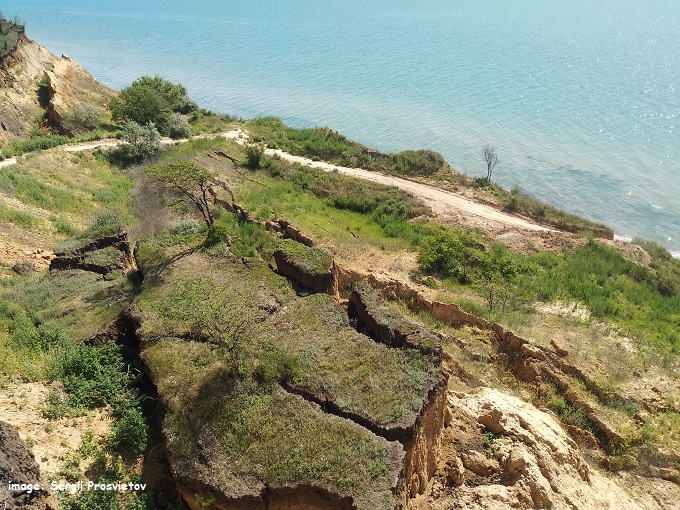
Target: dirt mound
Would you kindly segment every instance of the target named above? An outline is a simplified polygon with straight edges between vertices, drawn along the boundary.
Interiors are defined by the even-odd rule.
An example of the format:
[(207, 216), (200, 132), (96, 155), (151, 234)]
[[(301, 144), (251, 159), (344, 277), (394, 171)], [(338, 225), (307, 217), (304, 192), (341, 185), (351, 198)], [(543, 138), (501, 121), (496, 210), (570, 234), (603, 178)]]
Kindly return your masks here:
[(21, 508), (39, 510), (56, 510), (56, 503), (48, 492), (44, 490), (45, 485), (41, 478), (39, 466), (36, 462), (33, 454), (14, 428), (8, 423), (0, 421), (0, 482), (0, 499), (5, 505), (5, 509)]

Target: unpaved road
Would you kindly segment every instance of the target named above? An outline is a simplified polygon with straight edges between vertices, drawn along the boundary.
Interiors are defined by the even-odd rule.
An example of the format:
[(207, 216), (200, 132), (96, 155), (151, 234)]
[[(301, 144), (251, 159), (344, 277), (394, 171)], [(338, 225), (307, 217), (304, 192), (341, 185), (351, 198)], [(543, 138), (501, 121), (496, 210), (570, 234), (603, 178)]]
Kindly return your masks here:
[[(425, 184), (358, 168), (343, 167), (290, 154), (277, 149), (266, 149), (266, 154), (327, 171), (337, 171), (343, 174), (399, 188), (409, 192), (426, 203), (437, 214), (443, 216), (464, 216), (472, 225), (479, 223), (480, 228), (490, 223), (502, 226), (537, 232), (557, 232), (557, 231), (531, 222), (520, 217), (508, 214), (489, 206), (469, 199), (454, 193)], [(56, 149), (71, 152), (78, 152), (100, 148), (118, 146), (121, 142), (115, 139), (104, 139), (96, 141), (63, 146)], [(247, 141), (247, 133), (241, 130), (233, 130), (216, 135), (200, 135), (200, 137), (222, 136), (228, 139), (233, 139), (242, 144)], [(184, 142), (186, 139), (175, 140), (168, 138), (162, 138), (161, 143), (165, 145), (170, 145)], [(10, 158), (0, 163), (0, 168), (16, 164), (16, 158)]]
[(532, 231), (556, 232), (555, 230), (533, 223), (522, 218), (508, 214), (481, 203), (466, 198), (451, 192), (421, 183), (358, 168), (344, 167), (316, 161), (306, 158), (289, 154), (277, 149), (267, 149), (265, 153), (272, 156), (276, 155), (284, 159), (327, 171), (333, 171), (390, 186), (394, 186), (409, 192), (429, 205), (435, 213), (445, 216), (457, 215), (474, 216), (484, 223), (489, 222)]

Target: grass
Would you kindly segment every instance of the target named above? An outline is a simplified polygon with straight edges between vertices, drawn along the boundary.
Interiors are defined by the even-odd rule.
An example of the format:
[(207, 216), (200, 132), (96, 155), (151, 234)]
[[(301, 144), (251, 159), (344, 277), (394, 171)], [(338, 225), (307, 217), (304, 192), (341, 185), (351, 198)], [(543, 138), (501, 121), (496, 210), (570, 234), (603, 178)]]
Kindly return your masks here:
[(10, 169), (1, 169), (0, 174), (0, 189), (6, 194), (12, 196), (29, 205), (33, 205), (47, 210), (62, 213), (81, 213), (91, 208), (86, 202), (71, 192), (45, 183), (24, 169), (14, 167)]
[(28, 205), (39, 207), (53, 213), (57, 218), (66, 216), (78, 218), (82, 223), (86, 223), (89, 215), (100, 209), (114, 210), (128, 223), (131, 219), (131, 196), (132, 182), (130, 176), (115, 170), (92, 155), (77, 155), (44, 153), (11, 167), (0, 169), (0, 190), (5, 194), (15, 198)]
[(531, 255), (517, 255), (499, 243), (493, 244), (481, 233), (430, 223), (408, 221), (409, 211), (419, 210), (417, 203), (412, 204), (402, 197), (388, 188), (374, 190), (388, 195), (382, 197), (382, 204), (394, 200), (396, 204), (388, 214), (378, 214), (369, 203), (352, 197), (362, 195), (353, 191), (369, 185), (354, 182), (336, 174), (286, 164), (280, 161), (272, 160), (257, 175), (258, 184), (246, 181), (235, 190), (238, 202), (260, 219), (287, 218), (306, 233), (323, 238), (337, 248), (344, 245), (356, 253), (364, 252), (366, 243), (382, 250), (417, 250), (422, 271), (444, 277), (444, 287), (454, 291), (473, 294), (463, 304), (468, 310), (491, 319), (518, 325), (522, 323), (536, 298), (546, 302), (558, 300), (584, 303), (596, 319), (610, 321), (629, 335), (667, 355), (672, 355), (680, 350), (678, 311), (680, 307), (680, 263), (659, 247), (646, 243), (653, 256), (650, 268), (640, 266), (626, 259), (620, 251), (593, 240), (574, 250), (559, 254), (544, 252)]
[(429, 359), (416, 351), (392, 349), (382, 344), (377, 344), (349, 327), (345, 313), (326, 294), (316, 294), (292, 302), (275, 320), (275, 344), (281, 347), (286, 354), (299, 360), (299, 369), (293, 379), (294, 383), (316, 392), (325, 393), (342, 408), (367, 417), (374, 423), (385, 426), (392, 424), (407, 422), (417, 416), (423, 404), (424, 390), (436, 379), (437, 369)]
[[(243, 491), (243, 477), (255, 477), (268, 482), (273, 487), (289, 484), (319, 484), (341, 494), (361, 494), (354, 500), (384, 496), (389, 489), (390, 478), (398, 460), (398, 450), (395, 446), (346, 420), (319, 412), (302, 398), (282, 392), (275, 386), (262, 387), (231, 377), (228, 367), (222, 364), (218, 353), (208, 344), (165, 339), (147, 349), (145, 354), (160, 392), (168, 401), (169, 411), (167, 421), (169, 448), (175, 456), (180, 473), (209, 479), (211, 484), (228, 493), (237, 494)], [(199, 443), (206, 463), (195, 465), (193, 460)], [(392, 508), (377, 505), (364, 508)]]
[(327, 274), (330, 270), (332, 262), (330, 254), (324, 250), (316, 247), (309, 247), (290, 239), (283, 239), (276, 244), (276, 249), (283, 253), (284, 257), (308, 273), (319, 275)]
[(111, 341), (90, 345), (77, 341), (89, 338), (110, 324), (129, 303), (130, 296), (124, 282), (105, 282), (93, 274), (80, 271), (64, 271), (50, 275), (11, 279), (0, 288), (0, 344), (3, 353), (0, 357), (0, 376), (3, 380), (38, 381), (60, 380), (67, 394), (56, 391), (49, 392), (43, 412), (46, 417), (53, 419), (81, 414), (83, 410), (109, 406), (115, 419), (110, 445), (115, 451), (131, 458), (140, 455), (146, 447), (146, 426), (141, 416), (141, 409), (135, 390), (128, 389), (129, 371), (123, 361), (119, 346)]
[(296, 129), (288, 127), (279, 118), (261, 118), (246, 122), (245, 126), (252, 134), (253, 142), (263, 142), (272, 148), (278, 148), (293, 154), (305, 156), (315, 160), (321, 160), (343, 166), (358, 167), (401, 175), (413, 176), (422, 175), (434, 175), (449, 166), (440, 154), (430, 150), (404, 151), (394, 154), (386, 154), (375, 151), (348, 139), (339, 133), (328, 128)]
[(612, 235), (612, 231), (609, 227), (566, 212), (539, 201), (517, 189), (508, 192), (488, 179), (474, 179), (458, 174), (450, 175), (446, 170), (450, 167), (439, 153), (427, 150), (405, 151), (394, 154), (384, 154), (361, 145), (328, 128), (298, 129), (290, 128), (277, 118), (261, 118), (246, 122), (245, 126), (252, 134), (253, 141), (266, 143), (269, 147), (281, 149), (290, 153), (343, 166), (356, 167), (388, 173), (415, 177), (434, 176), (457, 187), (461, 185), (477, 188), (482, 188), (493, 197), (494, 201), (509, 211), (525, 215), (537, 221), (571, 232), (588, 231)]
[(219, 115), (204, 109), (200, 109), (190, 114), (188, 119), (191, 126), (193, 135), (221, 133), (233, 127), (235, 122), (237, 119), (228, 115)]
[[(317, 411), (301, 398), (279, 391), (277, 382), (286, 382), (326, 396), (347, 412), (357, 413), (385, 426), (411, 422), (420, 410), (429, 384), (436, 378), (437, 370), (433, 363), (415, 351), (392, 350), (363, 336), (350, 327), (345, 313), (326, 295), (297, 296), (288, 281), (272, 272), (262, 260), (201, 252), (198, 244), (191, 255), (180, 244), (164, 248), (157, 242), (162, 236), (145, 240), (139, 248), (139, 262), (145, 271), (148, 263), (154, 264), (137, 303), (144, 317), (141, 333), (144, 339), (143, 354), (169, 410), (168, 431), (172, 448), (189, 462), (199, 441), (210, 455), (208, 469), (220, 473), (222, 486), (236, 490), (241, 475), (253, 474), (269, 483), (324, 483), (342, 492), (371, 492), (376, 487), (385, 487), (391, 454), (386, 443), (364, 430), (357, 437), (354, 424)], [(300, 436), (300, 426), (310, 432)], [(319, 448), (326, 452), (319, 458)]]
[(106, 248), (87, 253), (84, 258), (84, 262), (88, 264), (95, 264), (104, 266), (116, 263), (120, 258), (121, 252), (117, 248), (113, 247), (108, 247)]
[(30, 230), (36, 227), (41, 220), (33, 215), (14, 209), (12, 209), (0, 204), (0, 222), (8, 222), (27, 230)]
[(64, 331), (68, 331), (69, 336), (77, 341), (85, 340), (97, 334), (117, 317), (128, 305), (131, 299), (131, 288), (124, 276), (112, 281), (104, 280), (100, 275), (78, 270), (72, 270), (37, 276), (25, 279), (19, 279), (9, 288), (4, 290), (3, 295), (29, 312), (36, 322)]

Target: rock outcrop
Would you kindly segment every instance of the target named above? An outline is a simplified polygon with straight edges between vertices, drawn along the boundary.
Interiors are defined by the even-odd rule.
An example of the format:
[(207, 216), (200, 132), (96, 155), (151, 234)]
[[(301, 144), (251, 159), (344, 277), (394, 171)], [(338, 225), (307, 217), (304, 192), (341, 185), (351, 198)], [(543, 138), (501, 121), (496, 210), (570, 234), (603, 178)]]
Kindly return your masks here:
[(588, 510), (617, 509), (637, 510), (641, 508), (627, 492), (589, 466), (579, 453), (577, 445), (550, 415), (517, 398), (489, 388), (480, 388), (470, 393), (451, 395), (449, 401), (454, 417), (451, 425), (447, 430), (448, 454), (441, 459), (429, 494), (414, 501), (410, 510), (453, 508), (465, 508), (471, 510), (491, 509), (495, 510), (549, 508)]
[(104, 109), (115, 92), (98, 82), (78, 64), (66, 56), (58, 58), (36, 42), (21, 34), (14, 50), (0, 60), (0, 142), (6, 142), (20, 138), (29, 138), (31, 134), (38, 126), (35, 119), (41, 119), (55, 129), (64, 134), (72, 134), (72, 129), (64, 121), (72, 112), (83, 104), (88, 104), (96, 108)]
[(274, 251), (274, 258), (276, 262), (277, 270), (280, 274), (297, 283), (303, 287), (319, 293), (325, 293), (333, 296), (337, 295), (334, 273), (334, 262), (330, 254), (319, 248), (307, 246), (291, 239), (281, 241), (278, 249)]
[(80, 269), (105, 275), (116, 270), (126, 273), (135, 267), (132, 245), (128, 238), (127, 232), (123, 231), (116, 234), (100, 237), (77, 248), (57, 253), (55, 258), (51, 260), (50, 271), (73, 269)]
[(39, 466), (36, 462), (33, 454), (12, 425), (0, 420), (0, 504), (4, 503), (4, 509), (56, 510), (57, 506), (55, 501), (47, 490), (47, 486), (41, 478)]

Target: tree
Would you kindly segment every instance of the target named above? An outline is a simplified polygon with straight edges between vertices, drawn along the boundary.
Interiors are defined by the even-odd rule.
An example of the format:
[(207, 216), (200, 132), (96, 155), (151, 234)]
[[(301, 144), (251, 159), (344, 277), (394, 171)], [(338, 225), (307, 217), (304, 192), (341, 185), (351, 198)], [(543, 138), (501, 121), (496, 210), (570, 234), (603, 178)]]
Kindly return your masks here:
[(213, 187), (215, 182), (213, 174), (209, 170), (189, 162), (177, 162), (158, 167), (149, 167), (145, 172), (156, 181), (163, 190), (171, 206), (178, 210), (183, 211), (197, 210), (202, 216), (209, 229), (213, 227), (214, 221), (212, 199), (214, 195)]
[(160, 77), (150, 77), (146, 76), (136, 80), (128, 87), (122, 90), (118, 96), (111, 99), (109, 105), (114, 120), (134, 121), (142, 125), (153, 122), (161, 133), (165, 135), (169, 134), (172, 123), (172, 114), (177, 113), (181, 114), (190, 112), (197, 109), (197, 105), (188, 97), (187, 89), (182, 84), (174, 84)]
[(500, 161), (497, 151), (496, 147), (489, 144), (485, 144), (482, 149), (482, 154), (483, 158), (487, 165), (487, 176), (486, 178), (489, 182), (491, 179), (492, 173), (494, 169)]
[(76, 108), (67, 115), (66, 122), (72, 131), (85, 131), (93, 129), (100, 125), (101, 123), (103, 112), (98, 106), (85, 102), (81, 102)]
[(129, 121), (122, 127), (122, 138), (127, 142), (112, 151), (110, 158), (112, 162), (123, 166), (149, 159), (157, 155), (161, 148), (160, 139), (160, 135), (154, 124), (150, 122), (143, 126), (133, 121)]

